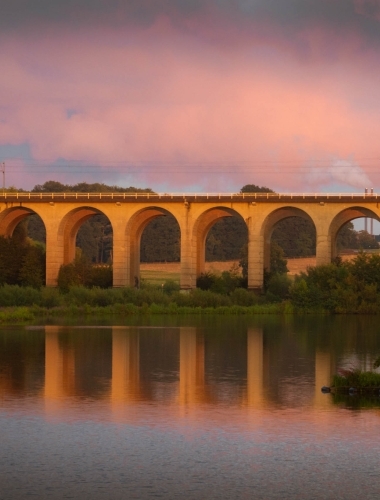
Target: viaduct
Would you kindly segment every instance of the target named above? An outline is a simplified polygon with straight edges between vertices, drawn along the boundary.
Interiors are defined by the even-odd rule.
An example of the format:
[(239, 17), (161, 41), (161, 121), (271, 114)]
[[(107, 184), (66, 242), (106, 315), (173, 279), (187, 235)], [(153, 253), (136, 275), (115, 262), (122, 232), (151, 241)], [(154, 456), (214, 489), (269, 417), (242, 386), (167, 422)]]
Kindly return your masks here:
[(3, 192), (0, 196), (0, 235), (11, 236), (18, 223), (27, 216), (36, 213), (41, 217), (46, 229), (46, 286), (56, 286), (60, 265), (69, 263), (74, 259), (76, 236), (81, 224), (94, 215), (101, 213), (108, 217), (113, 230), (113, 287), (134, 286), (135, 278), (140, 276), (140, 240), (145, 227), (153, 218), (170, 214), (178, 221), (181, 237), (181, 262), (180, 285), (182, 290), (188, 290), (196, 287), (196, 279), (205, 269), (205, 243), (208, 232), (215, 222), (224, 217), (238, 215), (245, 221), (248, 231), (248, 289), (258, 289), (262, 288), (264, 268), (269, 268), (270, 240), (276, 223), (285, 218), (297, 216), (312, 221), (316, 230), (316, 265), (329, 263), (336, 255), (336, 241), (339, 230), (347, 222), (357, 218), (364, 217), (380, 220), (379, 200), (377, 194), (286, 194), (270, 193), (194, 194), (120, 193), (13, 193)]

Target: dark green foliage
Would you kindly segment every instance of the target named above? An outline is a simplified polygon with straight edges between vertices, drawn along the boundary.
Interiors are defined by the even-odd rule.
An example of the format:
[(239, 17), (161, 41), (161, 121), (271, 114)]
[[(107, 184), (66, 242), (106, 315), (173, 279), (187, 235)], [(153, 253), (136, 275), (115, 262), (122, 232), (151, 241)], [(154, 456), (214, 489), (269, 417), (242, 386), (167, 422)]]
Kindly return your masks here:
[(354, 239), (355, 243), (351, 248), (366, 249), (378, 249), (380, 244), (376, 241), (375, 237), (364, 230), (361, 231), (355, 232), (354, 231), (355, 237)]
[(203, 290), (209, 290), (213, 292), (225, 295), (229, 294), (238, 288), (242, 287), (244, 282), (242, 277), (237, 274), (232, 272), (225, 271), (219, 275), (210, 272), (202, 273), (197, 279), (197, 287)]
[(274, 193), (274, 191), (264, 186), (260, 187), (254, 184), (247, 184), (242, 187), (240, 191), (242, 193)]
[(350, 387), (359, 389), (366, 388), (380, 388), (380, 374), (375, 372), (367, 371), (362, 371), (358, 369), (351, 369), (349, 370), (340, 370), (339, 374), (334, 376), (332, 382), (333, 387), (338, 388), (347, 387), (345, 388), (350, 388)]
[(337, 242), (337, 246), (338, 250), (347, 249), (352, 249), (357, 248), (356, 243), (357, 245), (356, 238), (357, 233), (354, 229), (353, 222), (349, 222), (343, 225), (338, 234)]
[(180, 284), (173, 280), (168, 280), (164, 283), (163, 290), (165, 294), (171, 295), (175, 292), (179, 292), (180, 288)]
[(204, 290), (209, 290), (217, 278), (215, 274), (210, 272), (206, 272), (204, 273), (200, 273), (202, 274), (198, 277), (196, 282), (197, 288)]
[(36, 214), (32, 214), (25, 219), (26, 229), (27, 227), (27, 233), (29, 237), (36, 241), (44, 243), (46, 242), (46, 232), (44, 224), (41, 218)]
[(111, 258), (113, 237), (112, 227), (108, 218), (102, 214), (96, 214), (82, 224), (77, 234), (76, 242), (76, 246), (81, 249), (84, 255), (93, 263), (105, 263), (109, 262)]
[(176, 220), (173, 216), (169, 214), (165, 216), (160, 216), (156, 218), (148, 224), (143, 233), (141, 238), (140, 253), (141, 262), (178, 262), (180, 259), (180, 229)]
[(146, 188), (142, 189), (133, 187), (133, 186), (125, 188), (118, 186), (109, 186), (105, 184), (101, 183), (93, 183), (89, 184), (85, 182), (82, 182), (75, 185), (71, 185), (63, 184), (59, 182), (50, 180), (41, 185), (36, 185), (32, 190), (32, 192), (46, 192), (50, 193), (69, 192), (83, 192), (87, 193), (114, 192), (118, 192), (122, 193), (127, 192), (147, 192), (151, 193), (153, 192), (150, 188)]
[(27, 251), (23, 257), (21, 263), (21, 267), (19, 273), (19, 281), (21, 285), (26, 286), (30, 286), (35, 288), (39, 288), (44, 285), (45, 275), (45, 263), (46, 261), (45, 254), (42, 249), (38, 246), (28, 246)]
[(353, 249), (375, 249), (379, 248), (379, 243), (377, 242), (375, 237), (364, 230), (360, 231), (355, 231), (353, 224), (350, 222), (345, 225), (342, 228), (339, 232), (338, 239), (338, 250), (346, 248)]
[(270, 252), (271, 252), (270, 259), (270, 273), (273, 274), (280, 274), (278, 275), (284, 274), (288, 272), (287, 261), (284, 256), (284, 251), (282, 247), (274, 240), (271, 245)]
[(68, 292), (71, 287), (80, 285), (81, 281), (80, 277), (76, 269), (75, 263), (69, 263), (71, 264), (61, 266), (59, 272), (57, 282), (60, 291), (64, 292)]
[(346, 266), (347, 266), (353, 276), (358, 282), (362, 282), (366, 284), (375, 284), (378, 290), (380, 286), (380, 254), (371, 254), (360, 252), (354, 260), (347, 262)]
[(40, 291), (40, 301), (39, 305), (48, 309), (49, 309), (60, 306), (61, 305), (62, 297), (60, 293), (58, 288), (43, 287)]
[(5, 284), (2, 286), (0, 286), (0, 303), (2, 307), (23, 306), (28, 306), (39, 305), (41, 300), (41, 293), (37, 289), (30, 287), (15, 285), (9, 285)]
[(277, 243), (283, 250), (286, 257), (294, 258), (295, 257), (303, 257), (315, 255), (316, 241), (316, 234), (314, 225), (308, 220), (298, 217), (289, 217), (278, 222), (275, 226), (272, 236), (272, 241)]
[(206, 261), (218, 261), (235, 260), (239, 259), (242, 247), (247, 244), (248, 238), (248, 230), (245, 221), (239, 216), (229, 216), (217, 221), (211, 228), (206, 239)]
[(285, 274), (279, 274), (275, 273), (270, 276), (267, 282), (265, 287), (266, 291), (265, 297), (268, 302), (279, 302), (288, 299), (290, 294), (289, 290), (292, 283), (289, 277)]
[(20, 223), (15, 229), (11, 238), (0, 236), (0, 284), (19, 285), (32, 286), (38, 288), (45, 282), (45, 255), (44, 248), (39, 245), (33, 245), (26, 236), (26, 227), (24, 223)]
[(68, 292), (70, 288), (77, 286), (107, 288), (112, 286), (112, 267), (107, 265), (99, 266), (94, 265), (84, 256), (77, 256), (73, 262), (69, 264), (60, 266), (57, 282), (59, 289), (63, 292)]
[(290, 297), (295, 306), (303, 308), (318, 308), (337, 313), (380, 313), (380, 255), (360, 253), (354, 260), (347, 262), (338, 262), (322, 266), (312, 267), (297, 277), (290, 289)]
[(93, 287), (99, 287), (103, 289), (112, 287), (113, 283), (113, 270), (111, 265), (104, 265), (96, 266), (92, 265), (91, 268), (88, 280), (87, 281), (86, 286)]

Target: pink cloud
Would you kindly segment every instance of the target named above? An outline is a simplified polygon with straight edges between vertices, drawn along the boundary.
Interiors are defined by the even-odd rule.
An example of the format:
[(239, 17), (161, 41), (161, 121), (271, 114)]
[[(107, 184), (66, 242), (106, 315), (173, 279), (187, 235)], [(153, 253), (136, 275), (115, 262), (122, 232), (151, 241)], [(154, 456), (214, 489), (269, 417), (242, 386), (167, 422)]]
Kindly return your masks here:
[[(377, 50), (361, 51), (361, 39), (355, 34), (338, 43), (333, 57), (325, 55), (327, 43), (335, 44), (334, 33), (328, 36), (318, 28), (309, 29), (298, 35), (298, 42), (307, 46), (308, 58), (300, 57), (300, 51), (279, 36), (269, 40), (254, 36), (248, 42), (245, 33), (239, 48), (200, 41), (178, 31), (167, 17), (161, 17), (152, 27), (71, 31), (63, 27), (41, 31), (40, 36), (3, 35), (0, 46), (1, 75), (0, 80), (0, 144), (29, 142), (34, 160), (45, 164), (64, 158), (80, 165), (89, 164), (101, 166), (104, 172), (120, 169), (120, 178), (137, 179), (154, 188), (154, 183), (166, 184), (174, 189), (195, 185), (204, 189), (237, 187), (249, 182), (260, 183), (282, 190), (319, 189), (333, 180), (344, 184), (342, 176), (330, 174), (337, 161), (350, 161), (376, 183), (380, 181), (372, 159), (380, 157), (379, 134), (380, 73)], [(83, 178), (91, 181), (92, 171), (83, 168)], [(310, 175), (311, 170), (322, 175)]]

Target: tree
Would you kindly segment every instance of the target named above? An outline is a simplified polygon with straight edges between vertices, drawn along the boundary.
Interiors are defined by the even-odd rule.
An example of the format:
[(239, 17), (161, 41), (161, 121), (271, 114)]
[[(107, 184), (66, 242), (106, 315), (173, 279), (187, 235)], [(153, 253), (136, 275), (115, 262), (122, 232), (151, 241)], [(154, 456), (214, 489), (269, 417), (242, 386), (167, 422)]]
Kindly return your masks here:
[(30, 242), (26, 235), (26, 225), (22, 221), (14, 230), (12, 237), (8, 238), (0, 235), (0, 284), (21, 285), (27, 285), (39, 288), (44, 283), (45, 277), (45, 252), (43, 246), (36, 246)]
[(270, 260), (270, 272), (273, 274), (286, 274), (288, 271), (287, 265), (287, 261), (284, 256), (284, 252), (280, 245), (278, 245), (275, 241), (271, 243), (270, 253), (271, 251)]
[(34, 288), (40, 288), (44, 285), (45, 265), (45, 254), (41, 246), (33, 246), (31, 245), (26, 253), (23, 257), (21, 262), (21, 266), (19, 274), (19, 281), (21, 285), (26, 286), (30, 286)]
[(362, 230), (356, 233), (357, 237), (357, 247), (355, 248), (364, 249), (377, 249), (379, 248), (379, 244), (376, 240), (373, 235), (369, 234), (366, 230)]
[(261, 187), (254, 184), (249, 184), (245, 185), (241, 188), (240, 193), (274, 193), (274, 191), (268, 187), (262, 186)]

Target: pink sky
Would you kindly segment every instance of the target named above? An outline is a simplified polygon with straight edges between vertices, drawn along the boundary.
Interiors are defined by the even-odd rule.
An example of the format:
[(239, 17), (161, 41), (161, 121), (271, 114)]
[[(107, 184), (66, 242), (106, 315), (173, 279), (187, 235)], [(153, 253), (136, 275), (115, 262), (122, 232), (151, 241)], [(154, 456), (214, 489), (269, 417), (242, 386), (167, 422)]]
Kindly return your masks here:
[(6, 161), (8, 184), (27, 189), (52, 178), (67, 183), (96, 181), (127, 186), (132, 185), (166, 191), (235, 191), (247, 183), (265, 185), (280, 191), (361, 191), (365, 186), (380, 191), (380, 0), (312, 0), (232, 2), (212, 0), (202, 2), (173, 0), (162, 2), (99, 2), (96, 9), (89, 0), (63, 2), (16, 0), (5, 7), (0, 25), (0, 161)]

